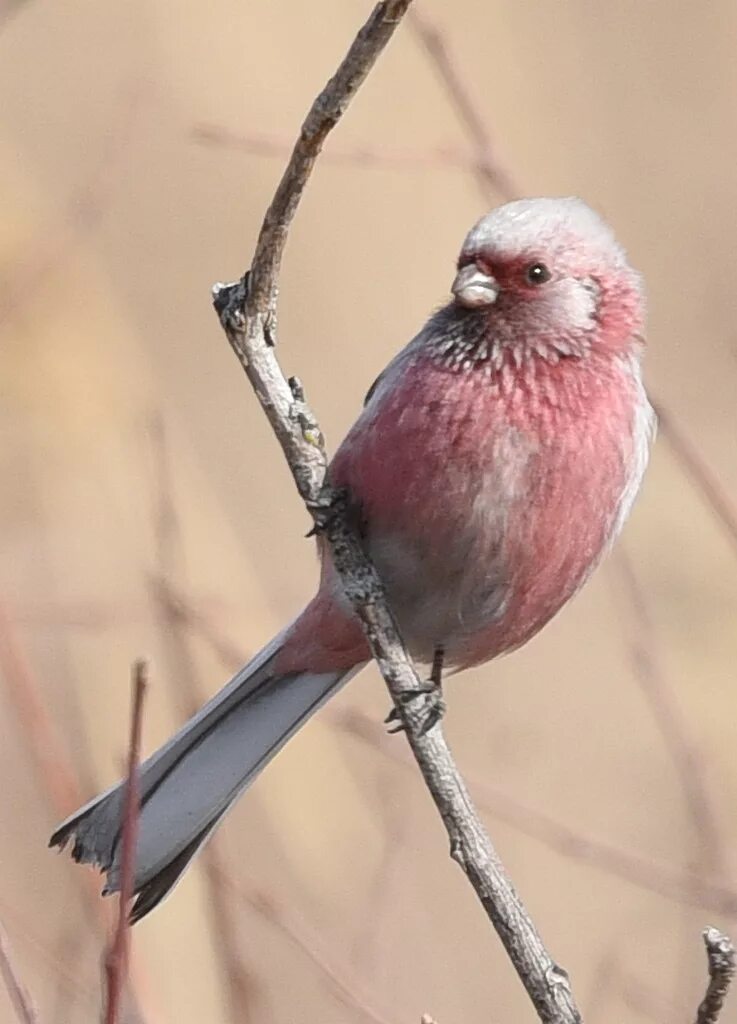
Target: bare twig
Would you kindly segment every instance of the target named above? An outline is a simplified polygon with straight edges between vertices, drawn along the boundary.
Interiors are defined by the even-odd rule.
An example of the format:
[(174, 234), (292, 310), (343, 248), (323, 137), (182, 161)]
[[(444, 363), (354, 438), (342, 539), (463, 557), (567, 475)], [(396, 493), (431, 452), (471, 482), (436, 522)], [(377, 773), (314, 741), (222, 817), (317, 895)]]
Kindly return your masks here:
[(736, 961), (735, 949), (731, 939), (713, 927), (708, 927), (703, 933), (707, 956), (709, 980), (705, 996), (698, 1009), (696, 1017), (696, 1024), (716, 1024), (735, 973)]
[(370, 647), (392, 696), (416, 760), (447, 829), (453, 857), (465, 871), (543, 1022), (566, 1024), (581, 1021), (566, 973), (554, 963), (510, 882), (474, 808), (440, 728), (420, 734), (420, 712), (415, 702), (402, 702), (402, 695), (417, 689), (419, 681), (385, 601), (381, 583), (326, 479), (327, 460), (320, 430), (297, 381), (288, 384), (274, 355), (279, 268), (289, 226), (325, 137), (339, 119), (408, 8), (410, 0), (387, 0), (377, 5), (333, 77), (310, 109), (291, 157), (263, 223), (250, 274), (235, 286), (215, 288), (215, 305), (228, 340), (250, 380), (283, 449), (299, 491), (318, 526), (324, 533), (346, 594), (364, 628)]
[(19, 976), (13, 957), (9, 938), (1, 921), (0, 923), (0, 972), (2, 976), (18, 1021), (22, 1024), (38, 1024), (38, 1014), (31, 997)]
[(128, 761), (123, 813), (121, 867), (121, 880), (119, 900), (119, 912), (116, 930), (105, 960), (106, 987), (105, 1024), (119, 1024), (122, 995), (127, 976), (129, 949), (129, 908), (134, 888), (135, 860), (140, 802), (138, 770), (140, 755), (144, 695), (147, 683), (147, 670), (145, 662), (139, 660), (133, 665), (132, 676), (133, 695), (128, 755)]

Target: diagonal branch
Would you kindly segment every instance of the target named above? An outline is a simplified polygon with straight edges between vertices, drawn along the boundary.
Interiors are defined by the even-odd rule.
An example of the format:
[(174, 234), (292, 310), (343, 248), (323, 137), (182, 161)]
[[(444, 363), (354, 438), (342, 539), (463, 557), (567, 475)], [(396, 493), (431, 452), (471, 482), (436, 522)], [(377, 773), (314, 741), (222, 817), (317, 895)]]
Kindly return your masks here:
[(402, 702), (402, 695), (417, 689), (419, 681), (386, 603), (380, 579), (365, 555), (345, 513), (345, 506), (327, 482), (327, 459), (320, 430), (295, 377), (288, 384), (274, 355), (279, 268), (289, 226), (325, 137), (339, 119), (408, 8), (410, 0), (386, 0), (376, 6), (332, 78), (310, 109), (291, 157), (263, 223), (250, 273), (235, 285), (214, 288), (214, 304), (227, 337), (248, 376), (280, 442), (299, 491), (320, 530), (324, 533), (346, 594), (362, 624), (374, 656), (393, 699), (421, 773), (447, 828), (452, 856), (464, 870), (498, 934), (543, 1023), (572, 1024), (581, 1020), (566, 973), (552, 960), (504, 870), (468, 794), (440, 728), (420, 734), (420, 712), (415, 703)]

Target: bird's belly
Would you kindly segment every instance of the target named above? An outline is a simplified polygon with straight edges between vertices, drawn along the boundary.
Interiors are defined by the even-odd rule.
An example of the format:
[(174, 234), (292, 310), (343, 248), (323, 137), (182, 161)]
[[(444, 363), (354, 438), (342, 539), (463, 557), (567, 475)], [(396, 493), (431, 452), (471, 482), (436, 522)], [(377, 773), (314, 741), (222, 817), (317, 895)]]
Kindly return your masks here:
[(429, 664), (437, 646), (443, 646), (447, 665), (461, 667), (487, 660), (521, 645), (538, 632), (585, 582), (605, 550), (613, 532), (613, 517), (604, 518), (593, 506), (590, 492), (569, 495), (564, 517), (556, 518), (555, 508), (546, 516), (537, 500), (509, 505), (510, 515), (499, 517), (499, 495), (483, 514), (459, 520), (450, 531), (391, 531), (372, 538), (368, 551), (387, 590), (387, 596), (409, 650), (416, 659)]
[(467, 646), (469, 639), (490, 626), (503, 612), (507, 602), (508, 583), (498, 559), (492, 553), (479, 561), (478, 550), (486, 547), (486, 537), (473, 535), (474, 531), (467, 529), (451, 536), (445, 536), (438, 543), (429, 544), (421, 537), (408, 537), (400, 533), (390, 533), (371, 539), (369, 553), (386, 588), (388, 600), (397, 620), (403, 637), (413, 657), (422, 662), (430, 663), (436, 647), (443, 646), (448, 664), (455, 663)]
[(463, 667), (479, 663), (520, 646), (537, 633), (584, 584), (619, 531), (644, 472), (650, 428), (648, 417), (642, 433), (638, 429), (622, 442), (600, 434), (596, 444), (552, 444), (528, 449), (523, 460), (497, 460), (485, 481), (474, 475), (458, 488), (454, 502), (418, 504), (412, 518), (400, 517), (370, 534), (369, 552), (386, 586), (388, 598), (412, 655), (422, 661), (431, 661), (435, 647), (443, 645), (448, 665)]

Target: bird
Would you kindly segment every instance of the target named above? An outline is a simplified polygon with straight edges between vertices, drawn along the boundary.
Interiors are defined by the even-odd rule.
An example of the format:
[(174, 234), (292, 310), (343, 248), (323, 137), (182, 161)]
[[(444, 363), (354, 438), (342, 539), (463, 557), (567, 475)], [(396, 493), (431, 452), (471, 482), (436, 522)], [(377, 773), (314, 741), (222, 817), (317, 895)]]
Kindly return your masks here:
[[(478, 665), (520, 647), (537, 634), (584, 584), (619, 534), (642, 483), (655, 431), (655, 418), (642, 380), (646, 304), (643, 283), (606, 222), (578, 197), (514, 199), (483, 216), (465, 236), (448, 300), (382, 372), (329, 466), (330, 483), (350, 495), (364, 548), (376, 568), (409, 653), (421, 665), (430, 667), (424, 728), (432, 728), (443, 712), (442, 675)], [(134, 869), (131, 921), (140, 920), (168, 894), (237, 799), (294, 733), (371, 659), (366, 637), (345, 596), (324, 538), (317, 534), (321, 565), (318, 592), (300, 614), (140, 768), (140, 814)], [(49, 844), (62, 847), (71, 840), (74, 860), (95, 865), (106, 874), (105, 894), (120, 890), (123, 786), (121, 782), (80, 809), (57, 828)]]

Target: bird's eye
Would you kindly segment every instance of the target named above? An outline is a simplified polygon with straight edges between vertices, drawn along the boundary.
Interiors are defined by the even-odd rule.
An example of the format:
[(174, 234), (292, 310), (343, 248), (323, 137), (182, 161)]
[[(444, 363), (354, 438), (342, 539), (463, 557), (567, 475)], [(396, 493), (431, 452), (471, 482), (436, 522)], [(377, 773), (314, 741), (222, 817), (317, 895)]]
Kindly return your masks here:
[(543, 284), (550, 280), (551, 274), (546, 265), (540, 262), (534, 262), (527, 267), (525, 271), (525, 279), (528, 284), (536, 286)]

